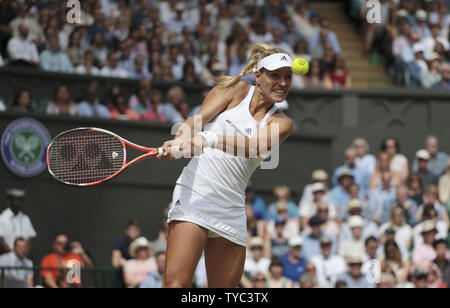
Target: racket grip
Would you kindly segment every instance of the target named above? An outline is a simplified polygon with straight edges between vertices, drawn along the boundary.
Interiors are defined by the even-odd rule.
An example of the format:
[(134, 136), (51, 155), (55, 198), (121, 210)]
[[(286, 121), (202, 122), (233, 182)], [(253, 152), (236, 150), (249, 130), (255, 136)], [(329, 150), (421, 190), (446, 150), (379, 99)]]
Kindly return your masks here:
[(163, 149), (164, 148), (160, 147), (158, 149), (158, 155), (162, 155), (163, 153)]

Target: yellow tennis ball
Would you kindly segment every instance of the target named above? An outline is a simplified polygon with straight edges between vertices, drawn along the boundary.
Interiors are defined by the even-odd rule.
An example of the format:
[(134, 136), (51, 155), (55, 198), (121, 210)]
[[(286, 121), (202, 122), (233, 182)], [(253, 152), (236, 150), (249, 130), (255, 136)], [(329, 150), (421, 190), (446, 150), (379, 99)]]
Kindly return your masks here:
[(309, 70), (309, 62), (306, 60), (302, 58), (297, 58), (293, 60), (292, 65), (292, 70), (294, 74), (301, 75), (305, 75)]

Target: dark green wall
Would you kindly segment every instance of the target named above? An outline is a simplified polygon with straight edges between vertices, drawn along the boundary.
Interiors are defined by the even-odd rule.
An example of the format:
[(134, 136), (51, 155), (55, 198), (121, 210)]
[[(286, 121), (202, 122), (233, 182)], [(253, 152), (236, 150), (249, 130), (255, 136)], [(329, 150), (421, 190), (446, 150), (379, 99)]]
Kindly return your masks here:
[[(169, 161), (148, 159), (132, 167), (110, 182), (91, 188), (81, 188), (65, 186), (56, 181), (46, 172), (34, 179), (21, 179), (14, 175), (5, 167), (4, 162), (0, 163), (0, 192), (8, 187), (21, 186), (27, 189), (24, 212), (30, 216), (38, 235), (34, 243), (31, 257), (36, 262), (51, 249), (53, 235), (58, 232), (67, 232), (71, 239), (81, 241), (87, 250), (91, 252), (100, 265), (110, 265), (110, 255), (116, 240), (122, 233), (125, 225), (130, 218), (137, 218), (142, 222), (144, 233), (152, 238), (156, 236), (166, 208), (171, 200), (172, 188), (187, 160)], [(280, 149), (280, 166), (274, 170), (256, 171), (254, 179), (259, 193), (269, 201), (271, 197), (271, 191), (276, 184), (286, 184), (294, 189), (306, 184), (313, 169), (319, 166), (331, 169), (331, 138), (324, 137), (299, 136), (291, 137)], [(95, 126), (110, 130), (135, 143), (152, 147), (161, 145), (163, 141), (170, 139), (171, 126), (145, 123), (133, 123), (110, 120), (104, 121), (91, 121), (87, 119), (58, 117), (35, 115), (34, 117), (43, 123), (53, 137), (63, 131), (76, 127)], [(4, 130), (8, 124), (20, 115), (0, 113), (0, 133)], [(0, 208), (4, 209), (6, 201), (4, 195), (0, 193)]]
[[(356, 137), (366, 137), (370, 144), (372, 153), (377, 155), (381, 141), (387, 137), (394, 136), (400, 140), (403, 153), (411, 159), (416, 151), (423, 146), (424, 139), (429, 134), (435, 134), (440, 138), (442, 151), (450, 152), (450, 133), (448, 119), (450, 112), (450, 96), (447, 92), (401, 89), (381, 89), (366, 91), (325, 91), (315, 90), (293, 91), (288, 98), (290, 107), (287, 113), (295, 120), (295, 131), (281, 147), (279, 168), (272, 170), (257, 170), (254, 177), (257, 192), (268, 201), (272, 201), (271, 191), (276, 184), (286, 184), (292, 189), (294, 201), (298, 201), (300, 190), (309, 180), (313, 169), (322, 168), (331, 173), (335, 167), (342, 163), (344, 151)], [(37, 178), (25, 180), (15, 176), (0, 162), (0, 191), (7, 187), (21, 185), (28, 189), (25, 212), (29, 214), (38, 233), (31, 257), (36, 261), (51, 249), (52, 235), (57, 232), (67, 232), (73, 239), (80, 240), (94, 256), (99, 264), (110, 265), (110, 254), (116, 239), (121, 235), (128, 218), (140, 218), (145, 233), (152, 237), (156, 236), (165, 209), (169, 203), (175, 181), (187, 161), (157, 161), (149, 159), (131, 168), (114, 180), (98, 187), (83, 189), (67, 187), (54, 181), (46, 172)], [(170, 137), (170, 126), (158, 124), (92, 120), (79, 118), (54, 117), (38, 114), (33, 116), (44, 123), (53, 136), (65, 130), (81, 126), (97, 126), (113, 131), (133, 142), (147, 146), (157, 146)], [(59, 74), (0, 69), (0, 96), (11, 97), (16, 90), (25, 86), (29, 88), (36, 99), (50, 98), (57, 83), (67, 83), (74, 98), (81, 96), (86, 85), (92, 80), (88, 77)], [(138, 81), (97, 78), (102, 85), (103, 95), (110, 86), (117, 84), (127, 93), (132, 93)], [(203, 87), (182, 85), (186, 90), (188, 102), (193, 106), (199, 104)], [(21, 115), (0, 113), (0, 133), (13, 120)], [(154, 83), (153, 87), (166, 91), (171, 84)], [(0, 209), (5, 205), (4, 195), (0, 193)]]

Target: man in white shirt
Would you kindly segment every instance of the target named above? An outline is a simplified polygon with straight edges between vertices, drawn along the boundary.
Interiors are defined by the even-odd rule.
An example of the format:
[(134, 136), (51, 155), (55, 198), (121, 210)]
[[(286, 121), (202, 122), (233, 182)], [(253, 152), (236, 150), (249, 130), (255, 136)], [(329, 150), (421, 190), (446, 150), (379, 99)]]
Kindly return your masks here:
[(129, 73), (122, 68), (118, 66), (118, 62), (119, 60), (117, 52), (113, 51), (108, 56), (108, 60), (107, 65), (104, 66), (100, 72), (102, 76), (114, 78), (128, 78), (129, 74)]
[(322, 255), (314, 257), (311, 261), (315, 266), (316, 268), (317, 275), (319, 287), (326, 288), (330, 288), (334, 286), (336, 281), (337, 277), (342, 274), (346, 272), (346, 262), (341, 256), (337, 255), (332, 255), (331, 252), (332, 242), (331, 238), (325, 236), (321, 238), (320, 243)]
[(31, 222), (30, 218), (21, 211), (25, 194), (25, 190), (21, 189), (8, 189), (6, 193), (8, 201), (8, 208), (0, 214), (0, 249), (4, 252), (11, 252), (14, 246), (15, 240), (20, 237), (28, 242), (28, 248), (31, 247), (32, 238), (36, 237), (36, 233)]
[(25, 64), (31, 66), (37, 67), (39, 63), (39, 56), (37, 48), (35, 44), (27, 40), (28, 36), (28, 27), (23, 23), (19, 25), (19, 36), (14, 37), (9, 40), (7, 47), (7, 52), (10, 59), (12, 63)]
[(352, 235), (352, 239), (347, 239), (342, 241), (339, 249), (339, 254), (344, 257), (346, 257), (353, 253), (358, 253), (362, 255), (364, 254), (365, 250), (364, 240), (362, 236), (362, 232), (364, 225), (364, 221), (361, 216), (352, 216), (348, 219), (348, 223), (351, 229)]
[(268, 273), (270, 264), (271, 261), (263, 256), (263, 252), (264, 240), (259, 237), (252, 237), (249, 242), (249, 247), (251, 251), (251, 258), (247, 258), (245, 262), (244, 271), (250, 274), (251, 278), (257, 274), (262, 274), (266, 275)]
[[(21, 267), (32, 268), (33, 264), (31, 260), (27, 259), (26, 257), (28, 250), (28, 246), (27, 241), (20, 237), (15, 240), (14, 247), (14, 251), (4, 254), (0, 256), (0, 267)], [(17, 269), (11, 269), (5, 271), (5, 275), (8, 280), (22, 281), (28, 285), (29, 287), (33, 287), (33, 270)]]

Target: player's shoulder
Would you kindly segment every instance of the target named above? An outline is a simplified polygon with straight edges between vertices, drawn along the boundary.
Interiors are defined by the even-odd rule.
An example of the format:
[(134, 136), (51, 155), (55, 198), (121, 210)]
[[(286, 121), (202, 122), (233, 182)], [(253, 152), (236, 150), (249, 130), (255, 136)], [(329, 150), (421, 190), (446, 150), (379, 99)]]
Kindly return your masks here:
[(237, 97), (241, 96), (245, 97), (248, 93), (251, 87), (251, 85), (245, 81), (241, 80), (240, 81), (235, 84), (235, 85), (228, 87), (222, 87), (219, 85), (213, 88), (212, 91), (214, 94), (227, 96), (230, 97)]
[(270, 118), (268, 123), (272, 122), (274, 123), (278, 123), (284, 125), (285, 125), (291, 129), (292, 130), (294, 124), (293, 120), (282, 111), (283, 110), (278, 109)]

